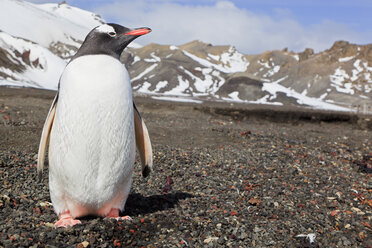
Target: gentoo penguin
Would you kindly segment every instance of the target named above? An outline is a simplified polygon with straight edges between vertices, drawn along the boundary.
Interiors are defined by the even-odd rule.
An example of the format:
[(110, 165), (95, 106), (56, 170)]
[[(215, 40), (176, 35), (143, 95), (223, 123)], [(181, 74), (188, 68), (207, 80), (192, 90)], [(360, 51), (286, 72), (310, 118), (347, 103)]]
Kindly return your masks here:
[(140, 115), (132, 99), (132, 92), (131, 85), (127, 70), (119, 60), (120, 55), (128, 44), (139, 36), (149, 33), (151, 29), (147, 28), (131, 29), (115, 24), (109, 23), (96, 27), (88, 34), (80, 48), (68, 64), (60, 78), (58, 91), (50, 109), (42, 132), (38, 155), (37, 169), (40, 177), (43, 169), (46, 149), (49, 140), (49, 185), (51, 200), (59, 219), (55, 224), (56, 228), (71, 226), (82, 222), (74, 218), (90, 215), (94, 215), (125, 220), (128, 217), (119, 217), (119, 211), (123, 210), (130, 190), (135, 157), (135, 143), (140, 154), (143, 176), (146, 177), (152, 169), (152, 149), (147, 128)]

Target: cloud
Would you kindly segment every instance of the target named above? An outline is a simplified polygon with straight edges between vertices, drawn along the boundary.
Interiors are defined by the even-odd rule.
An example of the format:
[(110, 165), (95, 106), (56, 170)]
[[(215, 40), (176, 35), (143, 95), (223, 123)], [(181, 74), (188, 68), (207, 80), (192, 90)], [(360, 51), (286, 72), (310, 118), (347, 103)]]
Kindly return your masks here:
[(369, 35), (354, 32), (347, 25), (327, 20), (323, 20), (313, 25), (305, 27), (295, 20), (289, 10), (283, 9), (277, 10), (277, 15), (272, 16), (254, 13), (246, 9), (239, 9), (230, 1), (202, 1), (203, 5), (187, 5), (168, 0), (155, 0), (147, 1), (143, 0), (133, 1), (123, 0), (109, 3), (94, 10), (108, 20), (113, 20), (126, 26), (133, 27), (150, 26), (154, 31), (146, 37), (142, 37), (136, 41), (143, 44), (151, 42), (163, 44), (183, 44), (196, 39), (216, 45), (223, 45), (230, 44), (236, 46), (239, 51), (252, 54), (274, 49), (281, 49), (287, 46), (290, 50), (301, 51), (308, 47), (313, 48), (317, 51), (327, 49), (337, 40), (346, 40), (358, 43), (363, 42), (363, 36)]
[[(250, 54), (260, 53), (267, 50), (281, 49), (287, 47), (291, 50), (301, 51), (308, 47), (320, 51), (328, 48), (337, 40), (346, 40), (358, 44), (370, 42), (372, 38), (372, 32), (355, 32), (348, 25), (330, 20), (321, 20), (311, 25), (304, 25), (297, 21), (291, 10), (285, 7), (273, 9), (273, 14), (256, 13), (249, 10), (249, 3), (246, 8), (239, 8), (231, 1), (205, 0), (194, 1), (176, 0), (112, 0), (108, 1), (96, 0), (88, 1), (92, 5), (88, 6), (86, 2), (78, 0), (71, 0), (67, 3), (87, 6), (92, 11), (103, 16), (106, 21), (118, 23), (128, 27), (140, 27), (147, 26), (153, 29), (152, 33), (140, 38), (136, 42), (141, 44), (154, 43), (179, 45), (194, 40), (199, 40), (217, 45), (233, 45), (242, 52)], [(286, 0), (287, 6), (294, 0)], [(44, 2), (44, 0), (32, 0), (36, 2)]]

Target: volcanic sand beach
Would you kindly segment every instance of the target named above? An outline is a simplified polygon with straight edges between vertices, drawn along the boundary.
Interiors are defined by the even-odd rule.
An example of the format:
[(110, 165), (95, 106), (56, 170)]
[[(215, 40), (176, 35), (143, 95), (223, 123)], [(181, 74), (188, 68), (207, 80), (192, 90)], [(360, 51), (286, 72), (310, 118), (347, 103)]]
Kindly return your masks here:
[[(37, 150), (42, 127), (55, 92), (32, 89), (15, 89), (0, 87), (0, 247), (117, 247), (317, 247), (372, 247), (371, 211), (372, 203), (372, 180), (370, 176), (372, 165), (372, 128), (360, 122), (355, 115), (344, 113), (335, 114), (299, 109), (289, 109), (221, 103), (194, 104), (159, 101), (144, 97), (135, 97), (135, 101), (149, 130), (154, 152), (154, 170), (149, 178), (141, 178), (140, 165), (137, 158), (132, 188), (123, 215), (131, 215), (133, 221), (120, 221), (91, 217), (82, 218), (82, 224), (67, 229), (54, 229), (53, 224), (57, 219), (50, 202), (48, 187), (48, 169), (44, 170), (42, 182), (38, 182), (36, 174)], [(315, 243), (311, 244), (304, 238), (295, 238), (300, 234), (305, 234), (316, 233)]]

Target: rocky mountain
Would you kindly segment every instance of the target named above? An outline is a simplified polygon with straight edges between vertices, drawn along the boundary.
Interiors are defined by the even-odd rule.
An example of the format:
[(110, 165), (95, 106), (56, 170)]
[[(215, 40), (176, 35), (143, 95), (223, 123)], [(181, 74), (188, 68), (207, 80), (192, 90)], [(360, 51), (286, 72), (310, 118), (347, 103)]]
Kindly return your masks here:
[(310, 49), (297, 53), (284, 50), (269, 51), (256, 55), (243, 55), (230, 46), (214, 46), (198, 41), (194, 41), (178, 47), (152, 44), (139, 49), (128, 49), (127, 53), (123, 55), (122, 60), (126, 65), (132, 77), (133, 89), (138, 92), (152, 95), (157, 98), (173, 96), (203, 100), (215, 100), (282, 105), (302, 105), (326, 109), (338, 109), (372, 105), (372, 81), (371, 77), (372, 67), (372, 45), (356, 45), (343, 41), (336, 42), (330, 49), (317, 53)]
[[(130, 73), (134, 94), (145, 94), (156, 99), (199, 102), (206, 101), (221, 101), (262, 104), (285, 105), (297, 105), (320, 109), (343, 110), (355, 109), (366, 110), (372, 107), (372, 45), (357, 45), (342, 41), (337, 42), (329, 49), (315, 54), (311, 48), (299, 53), (288, 51), (287, 49), (270, 51), (254, 55), (244, 55), (231, 46), (215, 46), (198, 41), (193, 41), (180, 46), (152, 44), (142, 47), (135, 44), (125, 50), (121, 58)], [(56, 89), (59, 76), (70, 57), (74, 54), (89, 30), (104, 22), (98, 15), (64, 4), (33, 4), (19, 0), (1, 0), (0, 19), (0, 85), (23, 86)], [(21, 20), (10, 23), (8, 16), (16, 16), (11, 13), (23, 13)]]

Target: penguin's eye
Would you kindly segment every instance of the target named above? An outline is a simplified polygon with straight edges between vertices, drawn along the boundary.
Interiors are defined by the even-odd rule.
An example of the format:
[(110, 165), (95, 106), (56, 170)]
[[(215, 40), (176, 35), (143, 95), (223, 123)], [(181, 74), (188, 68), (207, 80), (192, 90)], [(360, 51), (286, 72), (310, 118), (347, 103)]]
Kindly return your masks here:
[(114, 32), (109, 32), (108, 34), (112, 37), (116, 36), (116, 33)]

